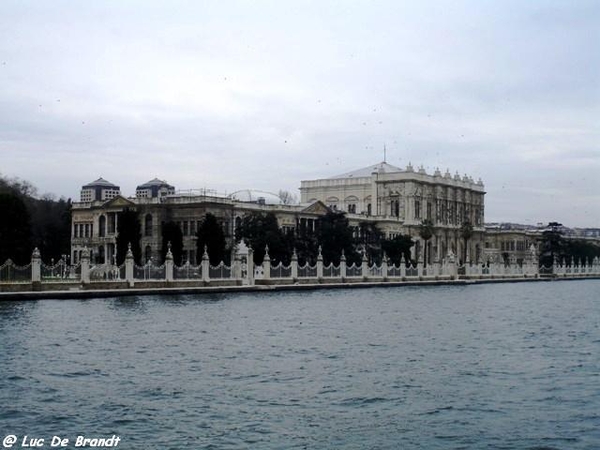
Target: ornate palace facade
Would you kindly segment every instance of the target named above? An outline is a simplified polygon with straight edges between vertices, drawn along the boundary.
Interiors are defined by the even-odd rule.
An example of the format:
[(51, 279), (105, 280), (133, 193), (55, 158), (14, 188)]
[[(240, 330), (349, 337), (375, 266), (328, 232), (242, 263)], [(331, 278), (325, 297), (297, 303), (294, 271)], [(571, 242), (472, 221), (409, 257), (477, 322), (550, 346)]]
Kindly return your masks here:
[(330, 178), (305, 181), (301, 181), (301, 202), (310, 203), (319, 200), (332, 209), (347, 212), (350, 219), (355, 221), (367, 219), (375, 222), (381, 231), (388, 237), (403, 234), (411, 235), (416, 242), (413, 256), (421, 255), (425, 246), (419, 235), (419, 228), (424, 220), (430, 221), (434, 228), (433, 238), (428, 242), (428, 260), (442, 259), (449, 251), (460, 257), (465, 254), (464, 241), (461, 236), (461, 227), (467, 222), (473, 226), (473, 234), (469, 241), (466, 256), (474, 261), (482, 257), (484, 226), (484, 187), (481, 180), (476, 182), (466, 175), (461, 178), (458, 173), (453, 176), (447, 171), (444, 175), (438, 170), (429, 175), (422, 167), (416, 172), (410, 164), (404, 170), (383, 162), (378, 164)]
[[(80, 203), (73, 203), (71, 259), (76, 262), (85, 246), (92, 251), (92, 261), (112, 262), (115, 254), (119, 212), (127, 208), (135, 209), (139, 214), (142, 227), (141, 247), (145, 258), (158, 258), (162, 247), (161, 226), (168, 221), (178, 222), (184, 237), (184, 255), (192, 262), (196, 261), (195, 233), (199, 223), (208, 212), (217, 216), (231, 244), (236, 223), (246, 214), (252, 212), (274, 212), (281, 227), (290, 230), (302, 227), (314, 227), (317, 219), (331, 209), (346, 212), (351, 225), (357, 227), (361, 223), (372, 223), (389, 238), (399, 235), (410, 235), (416, 243), (413, 249), (413, 258), (420, 259), (426, 250), (429, 261), (440, 260), (449, 253), (474, 261), (482, 259), (484, 245), (484, 187), (482, 181), (475, 182), (469, 177), (439, 173), (427, 174), (423, 168), (416, 171), (410, 165), (404, 170), (384, 162), (331, 178), (300, 182), (301, 203), (297, 205), (283, 205), (271, 194), (252, 191), (240, 191), (229, 196), (220, 196), (206, 191), (177, 193), (174, 187), (156, 178), (137, 187), (135, 197), (126, 198), (121, 196), (119, 188), (102, 178), (83, 187)], [(433, 236), (426, 244), (419, 236), (420, 226), (425, 219), (433, 224)], [(471, 223), (473, 232), (466, 244), (461, 235), (461, 228), (465, 222)]]

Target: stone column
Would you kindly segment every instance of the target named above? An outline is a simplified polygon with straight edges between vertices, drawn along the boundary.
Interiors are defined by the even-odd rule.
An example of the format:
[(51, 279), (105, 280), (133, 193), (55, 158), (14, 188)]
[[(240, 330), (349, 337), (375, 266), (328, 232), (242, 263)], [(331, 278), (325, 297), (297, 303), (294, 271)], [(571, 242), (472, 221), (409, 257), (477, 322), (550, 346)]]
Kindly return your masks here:
[(345, 254), (343, 248), (342, 251), (340, 259), (340, 277), (343, 281), (345, 279), (347, 275), (347, 271), (346, 270), (347, 266)]
[(265, 248), (265, 253), (262, 266), (263, 266), (263, 278), (266, 279), (270, 279), (271, 265), (271, 261), (270, 257), (268, 253), (268, 245), (266, 245)]
[(318, 253), (316, 266), (317, 272), (317, 278), (318, 280), (322, 280), (323, 276), (323, 263), (322, 248), (320, 245), (318, 248)]
[(90, 254), (89, 250), (86, 245), (82, 251), (80, 263), (81, 265), (81, 280), (82, 284), (90, 284)]
[[(125, 259), (125, 278), (127, 283), (129, 287), (134, 287), (134, 257), (131, 248), (131, 243), (129, 243), (128, 248)], [(83, 264), (82, 266), (82, 274), (83, 272)]]

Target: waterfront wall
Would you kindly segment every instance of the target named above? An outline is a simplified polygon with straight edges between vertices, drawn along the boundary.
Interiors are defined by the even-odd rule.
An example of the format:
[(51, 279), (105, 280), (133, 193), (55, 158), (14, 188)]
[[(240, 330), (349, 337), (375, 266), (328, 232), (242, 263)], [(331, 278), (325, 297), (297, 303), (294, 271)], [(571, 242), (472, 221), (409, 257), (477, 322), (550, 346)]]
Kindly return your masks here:
[(426, 265), (422, 263), (412, 264), (403, 260), (397, 265), (391, 264), (385, 256), (380, 264), (370, 264), (364, 254), (360, 265), (348, 264), (342, 252), (339, 264), (325, 265), (320, 250), (315, 264), (299, 264), (295, 251), (289, 265), (272, 263), (267, 248), (262, 264), (254, 266), (252, 249), (245, 255), (236, 254), (230, 266), (222, 262), (216, 266), (211, 265), (206, 250), (199, 265), (184, 264), (180, 266), (174, 264), (170, 250), (163, 265), (154, 265), (151, 260), (141, 267), (134, 263), (133, 255), (129, 249), (123, 265), (110, 264), (90, 265), (89, 252), (84, 251), (80, 263), (71, 266), (64, 260), (45, 265), (38, 250), (34, 250), (30, 264), (20, 267), (9, 260), (0, 266), (0, 292), (114, 289), (156, 289), (174, 287), (232, 286), (357, 283), (438, 281), (500, 279), (565, 278), (600, 276), (600, 262), (597, 257), (592, 261), (556, 261), (552, 267), (539, 267), (534, 254), (523, 263), (493, 261), (482, 263), (460, 265), (456, 257), (450, 254), (442, 260)]

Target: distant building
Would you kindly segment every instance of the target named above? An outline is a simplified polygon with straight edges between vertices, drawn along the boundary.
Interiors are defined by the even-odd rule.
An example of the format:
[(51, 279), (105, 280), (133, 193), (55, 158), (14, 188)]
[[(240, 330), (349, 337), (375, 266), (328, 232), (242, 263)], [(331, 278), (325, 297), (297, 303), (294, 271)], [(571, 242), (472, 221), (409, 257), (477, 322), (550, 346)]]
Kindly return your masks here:
[(158, 198), (167, 196), (175, 194), (175, 187), (163, 181), (156, 178), (136, 187), (136, 197), (141, 198)]
[(85, 202), (102, 201), (114, 198), (120, 194), (120, 187), (102, 178), (98, 178), (97, 180), (83, 186), (80, 193), (80, 201)]

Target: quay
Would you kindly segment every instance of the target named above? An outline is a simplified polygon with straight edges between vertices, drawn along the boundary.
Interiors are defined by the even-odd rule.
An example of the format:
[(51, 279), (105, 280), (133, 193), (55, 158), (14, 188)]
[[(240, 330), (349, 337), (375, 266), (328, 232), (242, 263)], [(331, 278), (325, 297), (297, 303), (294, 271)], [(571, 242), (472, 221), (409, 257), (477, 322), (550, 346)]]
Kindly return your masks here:
[(423, 287), (436, 286), (459, 286), (495, 283), (542, 282), (596, 279), (600, 279), (600, 274), (582, 274), (569, 276), (521, 277), (504, 277), (443, 279), (427, 278), (419, 279), (342, 282), (330, 280), (326, 282), (301, 282), (281, 284), (230, 285), (206, 285), (198, 286), (166, 285), (158, 283), (154, 286), (127, 288), (115, 288), (115, 286), (95, 286), (91, 288), (73, 287), (66, 289), (40, 290), (35, 291), (31, 290), (6, 292), (0, 292), (0, 301), (59, 299), (81, 299), (127, 297), (136, 297), (154, 295), (204, 295), (230, 293), (260, 293), (269, 292), (334, 289), (346, 289), (385, 288), (419, 286)]

